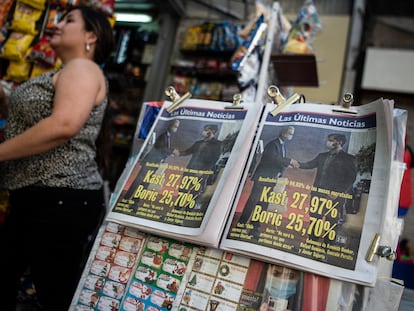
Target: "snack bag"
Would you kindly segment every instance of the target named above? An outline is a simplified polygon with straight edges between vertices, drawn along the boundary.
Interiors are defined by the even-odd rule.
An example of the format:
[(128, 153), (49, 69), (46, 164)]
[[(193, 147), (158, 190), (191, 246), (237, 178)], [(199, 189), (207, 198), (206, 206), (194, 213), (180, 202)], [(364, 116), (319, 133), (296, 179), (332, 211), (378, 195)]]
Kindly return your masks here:
[(189, 27), (186, 31), (182, 44), (181, 48), (184, 50), (196, 50), (198, 45), (202, 40), (201, 38), (202, 36), (202, 27), (201, 25), (197, 25), (195, 26)]
[(49, 10), (46, 23), (45, 28), (46, 31), (51, 32), (57, 24), (62, 17), (65, 12), (63, 8), (59, 6), (55, 5), (51, 5), (49, 9)]
[(72, 6), (76, 6), (80, 5), (82, 1), (80, 0), (49, 0), (49, 3), (52, 5), (56, 5), (60, 7), (65, 9), (70, 7)]
[(13, 0), (0, 0), (0, 28), (3, 27), (3, 26), (6, 22), (7, 16), (8, 18), (9, 11), (13, 3)]
[(62, 65), (61, 60), (58, 58), (56, 61), (56, 62), (53, 67), (47, 66), (41, 63), (34, 63), (30, 74), (30, 78), (33, 78), (40, 75), (50, 71), (53, 71), (59, 69)]
[(46, 6), (46, 0), (18, 0), (23, 3), (24, 3), (33, 8), (40, 10), (44, 10)]
[(24, 3), (25, 2), (18, 1), (13, 15), (13, 20), (12, 20), (10, 29), (15, 31), (29, 34), (36, 35), (38, 32), (36, 28), (36, 24), (42, 14), (42, 10), (37, 9)]
[(259, 44), (260, 39), (261, 39), (264, 32), (267, 27), (267, 23), (265, 23), (265, 18), (262, 14), (256, 21), (254, 27), (252, 27), (250, 32), (247, 38), (236, 50), (232, 57), (231, 62), (231, 66), (232, 70), (236, 71), (240, 71), (249, 56), (255, 49)]
[(32, 66), (32, 63), (25, 60), (20, 60), (22, 61), (10, 61), (5, 75), (4, 80), (8, 81), (23, 82), (27, 80), (28, 80)]
[(85, 6), (88, 6), (93, 8), (99, 11), (108, 16), (112, 16), (114, 12), (115, 0), (85, 0), (84, 3)]
[(35, 36), (31, 34), (27, 34), (19, 32), (13, 31), (8, 38), (4, 44), (1, 50), (1, 56), (10, 60), (15, 61), (21, 61), (24, 59), (25, 55), (29, 48)]
[(50, 44), (49, 39), (48, 37), (44, 35), (39, 40), (31, 49), (30, 53), (28, 55), (28, 59), (34, 62), (38, 62), (43, 64), (45, 67), (49, 67), (50, 68), (54, 66), (57, 59), (57, 56), (55, 52), (51, 47)]
[(296, 20), (293, 25), (289, 33), (285, 47), (283, 49), (282, 53), (289, 53), (308, 54), (313, 53), (312, 42), (315, 35), (322, 27), (318, 17), (317, 11), (314, 5), (312, 0), (306, 0), (299, 13)]

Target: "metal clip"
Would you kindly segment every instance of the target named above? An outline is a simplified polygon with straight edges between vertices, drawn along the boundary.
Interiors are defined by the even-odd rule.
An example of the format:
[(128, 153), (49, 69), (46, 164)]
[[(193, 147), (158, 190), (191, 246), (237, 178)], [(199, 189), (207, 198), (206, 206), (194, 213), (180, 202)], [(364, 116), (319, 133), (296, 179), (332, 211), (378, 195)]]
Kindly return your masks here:
[(345, 108), (351, 108), (352, 105), (354, 100), (353, 98), (353, 94), (351, 93), (348, 93), (344, 94), (344, 95), (342, 99), (342, 106)]
[(301, 97), (299, 94), (295, 93), (287, 99), (281, 94), (279, 88), (276, 86), (272, 85), (268, 87), (267, 92), (268, 96), (272, 98), (273, 102), (273, 103), (277, 105), (277, 107), (270, 112), (273, 116), (276, 116), (281, 111), (288, 106), (298, 101)]
[(342, 100), (341, 104), (342, 108), (336, 108), (332, 110), (335, 112), (340, 112), (353, 114), (357, 114), (357, 112), (354, 108), (353, 110), (352, 107), (354, 101), (353, 94), (349, 93), (345, 93), (342, 98)]
[(379, 245), (380, 235), (376, 233), (371, 243), (366, 255), (366, 261), (371, 262), (372, 262), (375, 255), (385, 258), (388, 260), (392, 261), (396, 259), (396, 252), (389, 246), (387, 246)]
[(173, 86), (170, 86), (165, 89), (165, 95), (168, 96), (173, 103), (173, 104), (166, 108), (167, 112), (171, 113), (174, 110), (184, 101), (192, 96), (191, 93), (188, 92), (181, 96), (178, 94)]
[(233, 95), (233, 100), (232, 105), (223, 107), (226, 109), (241, 109), (245, 108), (240, 104), (243, 102), (242, 95), (243, 94), (237, 93)]

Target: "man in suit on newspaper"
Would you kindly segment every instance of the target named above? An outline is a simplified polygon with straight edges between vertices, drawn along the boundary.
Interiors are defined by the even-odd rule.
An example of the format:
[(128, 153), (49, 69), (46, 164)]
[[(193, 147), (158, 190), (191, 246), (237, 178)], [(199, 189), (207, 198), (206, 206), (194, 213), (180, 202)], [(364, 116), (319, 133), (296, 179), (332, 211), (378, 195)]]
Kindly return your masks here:
[[(305, 162), (299, 162), (300, 169), (316, 169), (316, 174), (313, 185), (316, 190), (311, 192), (311, 197), (325, 198), (333, 201), (332, 204), (338, 210), (338, 217), (332, 217), (332, 213), (328, 213), (327, 220), (337, 222), (339, 225), (346, 221), (346, 210), (345, 206), (346, 200), (346, 194), (352, 194), (353, 184), (357, 175), (357, 168), (355, 156), (348, 153), (343, 150), (346, 140), (345, 134), (332, 133), (327, 136), (326, 146), (329, 151), (320, 153), (312, 160)], [(321, 217), (321, 215), (314, 215), (310, 212), (310, 216)]]
[(172, 140), (172, 134), (178, 131), (180, 123), (179, 119), (173, 119), (169, 124), (168, 128), (157, 137), (153, 146), (149, 152), (140, 159), (141, 166), (140, 170), (125, 195), (125, 198), (131, 198), (139, 185), (144, 185), (145, 189), (147, 189), (149, 185), (148, 183), (143, 183), (143, 180), (149, 170), (155, 168), (150, 168), (146, 163), (156, 163), (156, 164), (165, 162), (168, 156), (173, 155), (174, 151)]
[(192, 155), (186, 167), (188, 171), (184, 173), (183, 178), (186, 176), (199, 178), (200, 184), (200, 188), (196, 190), (193, 186), (188, 192), (192, 194), (195, 201), (195, 205), (194, 209), (201, 209), (201, 196), (205, 189), (209, 180), (213, 175), (216, 169), (216, 165), (222, 151), (222, 142), (216, 139), (215, 135), (218, 131), (218, 126), (214, 124), (208, 124), (203, 127), (202, 134), (202, 139), (195, 142), (193, 145), (186, 149), (181, 151), (175, 151), (173, 155), (180, 156), (185, 156)]
[(252, 189), (246, 204), (238, 221), (241, 224), (245, 224), (250, 223), (253, 227), (253, 231), (251, 231), (254, 237), (259, 238), (261, 222), (257, 221), (251, 221), (251, 216), (253, 211), (257, 205), (261, 205), (262, 211), (267, 211), (269, 203), (259, 201), (263, 190), (267, 187), (271, 187), (271, 190), (276, 185), (277, 179), (283, 176), (287, 167), (291, 166), (297, 168), (299, 163), (294, 159), (287, 157), (287, 141), (290, 141), (293, 137), (295, 129), (293, 126), (286, 126), (281, 129), (277, 138), (269, 142), (265, 147), (259, 163), (253, 173), (251, 177), (253, 184)]

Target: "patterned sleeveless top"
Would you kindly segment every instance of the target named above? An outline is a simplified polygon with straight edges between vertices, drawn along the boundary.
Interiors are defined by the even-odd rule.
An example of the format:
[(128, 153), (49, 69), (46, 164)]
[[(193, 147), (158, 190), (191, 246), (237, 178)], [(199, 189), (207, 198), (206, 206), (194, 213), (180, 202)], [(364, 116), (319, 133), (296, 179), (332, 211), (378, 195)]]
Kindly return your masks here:
[[(108, 99), (106, 97), (104, 102), (93, 109), (88, 120), (78, 134), (62, 145), (41, 154), (20, 159), (1, 163), (0, 176), (0, 188), (15, 190), (26, 186), (59, 187), (93, 190), (98, 189), (102, 186), (103, 182), (95, 160), (96, 152), (95, 141), (99, 133)], [(27, 81), (16, 88), (9, 97), (9, 113), (5, 133), (5, 140), (13, 137), (31, 127), (52, 113), (55, 89), (51, 79), (56, 71), (52, 71)]]

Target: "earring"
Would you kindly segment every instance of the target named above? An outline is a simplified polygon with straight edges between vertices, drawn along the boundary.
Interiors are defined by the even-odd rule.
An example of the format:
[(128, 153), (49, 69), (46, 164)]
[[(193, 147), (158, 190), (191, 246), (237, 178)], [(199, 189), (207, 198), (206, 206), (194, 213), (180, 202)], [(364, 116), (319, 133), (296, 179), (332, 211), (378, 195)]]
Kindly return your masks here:
[(90, 47), (89, 43), (86, 43), (85, 49), (87, 53), (88, 52), (90, 51)]

